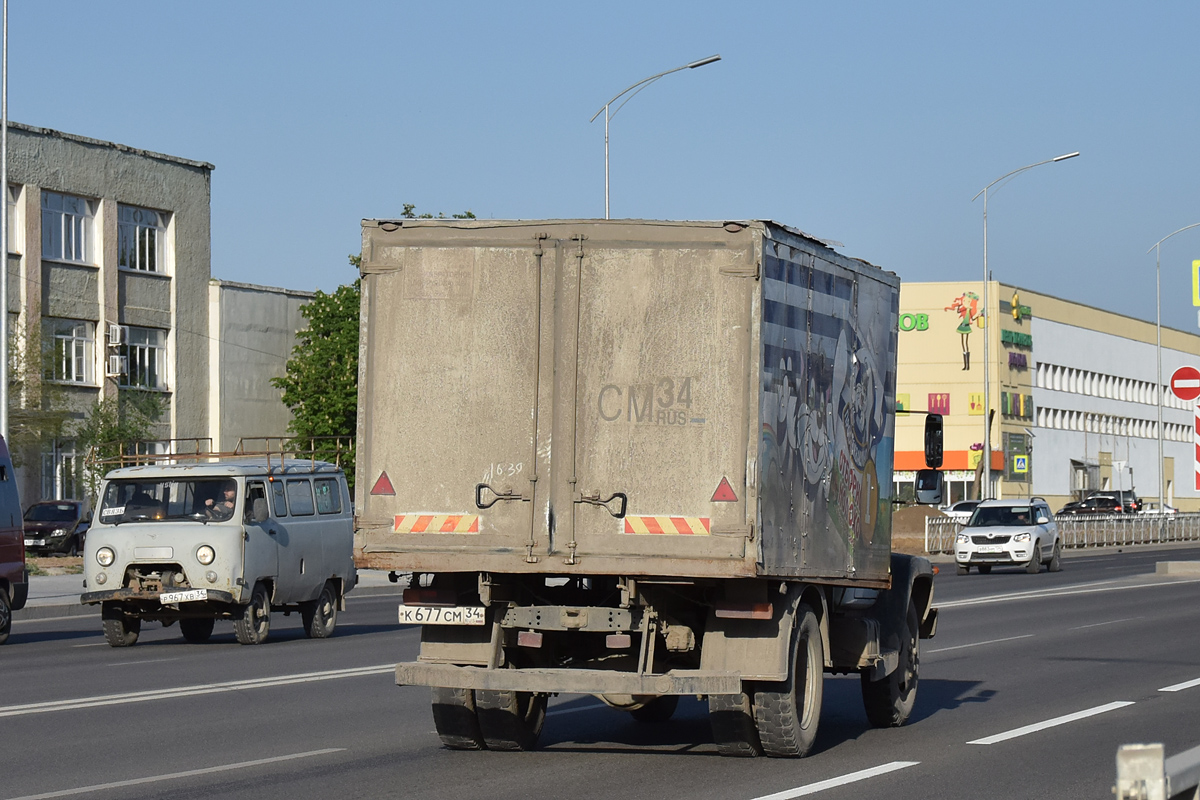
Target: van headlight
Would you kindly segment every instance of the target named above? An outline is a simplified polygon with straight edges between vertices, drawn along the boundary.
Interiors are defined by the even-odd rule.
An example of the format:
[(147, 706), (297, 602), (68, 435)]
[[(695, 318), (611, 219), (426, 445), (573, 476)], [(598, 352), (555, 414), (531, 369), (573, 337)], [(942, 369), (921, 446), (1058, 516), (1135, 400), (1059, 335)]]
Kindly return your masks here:
[(201, 545), (196, 552), (196, 557), (198, 562), (203, 565), (210, 565), (215, 559), (215, 551), (210, 545)]
[(1013, 541), (1018, 543), (1030, 541), (1031, 535), (1028, 531), (1023, 533), (1018, 533), (1013, 537)]
[(98, 549), (96, 553), (96, 559), (98, 564), (103, 567), (110, 567), (115, 561), (115, 551), (111, 548), (106, 546)]

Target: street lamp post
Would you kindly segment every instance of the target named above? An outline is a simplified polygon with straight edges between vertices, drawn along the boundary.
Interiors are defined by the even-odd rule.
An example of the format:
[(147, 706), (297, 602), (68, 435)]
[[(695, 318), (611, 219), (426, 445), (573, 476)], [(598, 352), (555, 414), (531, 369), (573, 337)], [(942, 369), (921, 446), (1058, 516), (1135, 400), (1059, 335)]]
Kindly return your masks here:
[(990, 349), (991, 327), (989, 299), (989, 274), (987, 256), (987, 213), (988, 193), (992, 186), (1020, 173), (1045, 164), (1054, 163), (1076, 157), (1081, 154), (1077, 151), (1015, 169), (1003, 175), (990, 183), (972, 198), (972, 202), (981, 195), (983, 196), (983, 290), (984, 343), (984, 432), (982, 456), (984, 463), (979, 499), (987, 499), (986, 495), (990, 494), (991, 467), (990, 426)]
[(1200, 226), (1199, 222), (1179, 229), (1164, 237), (1154, 244), (1147, 252), (1155, 251), (1156, 257), (1156, 346), (1157, 368), (1156, 402), (1157, 406), (1158, 472), (1159, 495), (1158, 496), (1159, 510), (1162, 514), (1165, 509), (1164, 501), (1165, 492), (1163, 468), (1164, 450), (1164, 436), (1162, 415), (1163, 395), (1161, 327), (1160, 249), (1163, 242), (1184, 231)]
[[(638, 93), (651, 84), (666, 75), (686, 69), (694, 69), (721, 60), (721, 56), (718, 54), (665, 71), (649, 77), (637, 82), (623, 90), (606, 103), (588, 122), (593, 122), (603, 112), (605, 116), (605, 219), (609, 219), (609, 123), (611, 118), (630, 100)], [(622, 97), (633, 90), (616, 109), (609, 113), (610, 106)]]

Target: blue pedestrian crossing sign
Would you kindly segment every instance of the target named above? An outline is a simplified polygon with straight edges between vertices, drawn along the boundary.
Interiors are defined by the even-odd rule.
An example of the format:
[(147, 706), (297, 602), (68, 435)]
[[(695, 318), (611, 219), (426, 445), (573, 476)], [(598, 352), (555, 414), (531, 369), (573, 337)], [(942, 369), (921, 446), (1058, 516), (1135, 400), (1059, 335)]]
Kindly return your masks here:
[(1013, 460), (1013, 472), (1019, 474), (1024, 474), (1028, 472), (1028, 455), (1014, 455)]

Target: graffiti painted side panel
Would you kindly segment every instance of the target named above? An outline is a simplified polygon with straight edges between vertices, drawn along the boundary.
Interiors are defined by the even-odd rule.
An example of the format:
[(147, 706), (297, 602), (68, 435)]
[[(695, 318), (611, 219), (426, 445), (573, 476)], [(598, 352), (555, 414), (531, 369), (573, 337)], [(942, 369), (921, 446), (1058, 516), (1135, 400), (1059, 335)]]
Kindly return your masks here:
[(861, 270), (831, 263), (811, 251), (769, 240), (764, 245), (760, 462), (762, 466), (760, 505), (764, 572), (774, 574), (877, 579), (886, 576), (889, 562), (895, 387), (894, 363), (898, 317), (898, 289)]

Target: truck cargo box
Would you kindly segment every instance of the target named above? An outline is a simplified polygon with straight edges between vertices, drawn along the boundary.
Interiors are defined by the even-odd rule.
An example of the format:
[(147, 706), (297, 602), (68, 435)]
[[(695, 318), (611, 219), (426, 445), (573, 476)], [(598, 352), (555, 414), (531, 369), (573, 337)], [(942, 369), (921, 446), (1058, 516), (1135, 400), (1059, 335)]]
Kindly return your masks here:
[(896, 347), (899, 280), (894, 274), (839, 254), (820, 240), (774, 222), (369, 220), (363, 222), (356, 558), (358, 566), (407, 572), (495, 572), (719, 578), (767, 576), (886, 587), (889, 575)]

